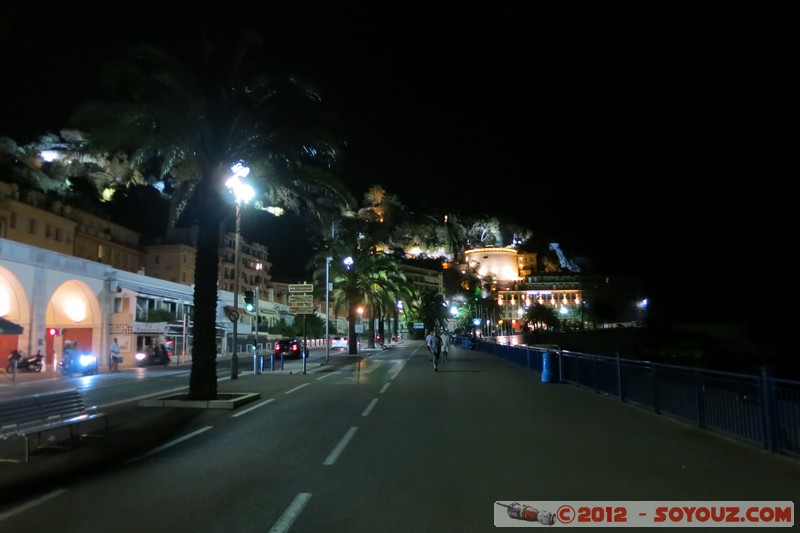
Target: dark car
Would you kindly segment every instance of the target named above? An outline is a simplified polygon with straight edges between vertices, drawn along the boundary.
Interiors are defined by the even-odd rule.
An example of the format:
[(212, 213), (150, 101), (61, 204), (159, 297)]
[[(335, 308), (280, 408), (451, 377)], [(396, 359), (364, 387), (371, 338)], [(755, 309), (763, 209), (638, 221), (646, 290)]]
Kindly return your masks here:
[(163, 344), (157, 347), (149, 346), (143, 351), (135, 354), (135, 359), (136, 365), (140, 367), (160, 365), (166, 366), (170, 364), (170, 353)]
[(302, 354), (302, 343), (296, 339), (281, 339), (274, 344), (274, 356), (278, 359), (282, 354), (284, 358), (301, 358)]

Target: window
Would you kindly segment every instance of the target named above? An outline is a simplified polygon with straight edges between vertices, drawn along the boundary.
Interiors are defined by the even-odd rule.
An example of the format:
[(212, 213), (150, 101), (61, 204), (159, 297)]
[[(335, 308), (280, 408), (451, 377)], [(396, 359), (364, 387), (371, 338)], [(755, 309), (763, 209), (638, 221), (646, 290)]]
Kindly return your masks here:
[(37, 222), (35, 219), (30, 219), (29, 222), (29, 232), (32, 234), (36, 234)]

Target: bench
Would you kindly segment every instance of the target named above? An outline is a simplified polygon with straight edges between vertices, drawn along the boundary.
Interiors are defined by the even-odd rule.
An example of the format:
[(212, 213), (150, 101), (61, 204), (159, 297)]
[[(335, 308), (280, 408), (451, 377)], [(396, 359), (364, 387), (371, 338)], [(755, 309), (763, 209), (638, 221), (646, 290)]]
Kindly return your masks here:
[[(78, 438), (90, 436), (105, 436), (108, 431), (108, 419), (106, 414), (98, 411), (96, 406), (86, 408), (79, 390), (72, 390), (38, 394), (22, 398), (0, 399), (0, 444), (6, 444), (18, 440), (24, 441), (24, 462), (29, 462), (30, 453), (40, 448), (69, 448)], [(7, 446), (0, 446), (0, 452), (4, 451)], [(20, 462), (13, 459), (2, 459), (7, 461)]]

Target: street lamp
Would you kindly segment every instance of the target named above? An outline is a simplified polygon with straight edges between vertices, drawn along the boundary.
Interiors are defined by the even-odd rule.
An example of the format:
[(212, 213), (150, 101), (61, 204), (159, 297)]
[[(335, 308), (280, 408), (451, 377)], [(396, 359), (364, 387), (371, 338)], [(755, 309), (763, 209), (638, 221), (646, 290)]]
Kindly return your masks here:
[(329, 363), (330, 348), (329, 329), (329, 293), (331, 288), (329, 280), (329, 271), (331, 262), (333, 258), (329, 255), (326, 259), (326, 278), (325, 285), (326, 283), (325, 302), (326, 313), (325, 326), (326, 352), (326, 364)]
[(398, 300), (396, 305), (395, 322), (395, 336), (397, 341), (401, 340), (400, 339), (401, 330), (399, 322), (402, 314), (404, 311), (404, 304), (402, 300)]
[[(238, 314), (238, 301), (240, 285), (240, 237), (241, 215), (241, 206), (242, 202), (247, 203), (254, 197), (255, 193), (251, 186), (243, 183), (242, 179), (249, 174), (250, 169), (241, 163), (237, 163), (230, 168), (234, 175), (226, 181), (226, 185), (234, 195), (236, 202), (235, 221), (236, 219), (235, 232), (235, 254), (234, 258), (235, 264), (234, 273), (235, 277), (234, 286), (234, 308)], [(238, 315), (236, 319), (233, 323), (233, 351), (231, 361), (231, 379), (238, 379), (238, 356), (237, 352), (238, 334)]]

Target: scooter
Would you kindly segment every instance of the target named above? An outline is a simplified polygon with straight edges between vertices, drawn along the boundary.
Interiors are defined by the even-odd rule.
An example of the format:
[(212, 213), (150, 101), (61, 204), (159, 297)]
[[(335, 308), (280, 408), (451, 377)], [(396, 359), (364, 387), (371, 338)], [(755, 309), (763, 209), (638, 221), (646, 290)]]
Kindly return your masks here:
[(7, 373), (13, 373), (13, 363), (16, 359), (16, 367), (17, 371), (34, 372), (42, 372), (44, 357), (41, 353), (37, 353), (34, 357), (23, 357), (19, 351), (14, 350), (9, 357), (6, 369)]
[(87, 353), (81, 354), (73, 353), (72, 355), (62, 356), (59, 366), (59, 371), (66, 377), (70, 377), (75, 373), (79, 373), (85, 376), (93, 375), (98, 373), (98, 359), (96, 355)]

